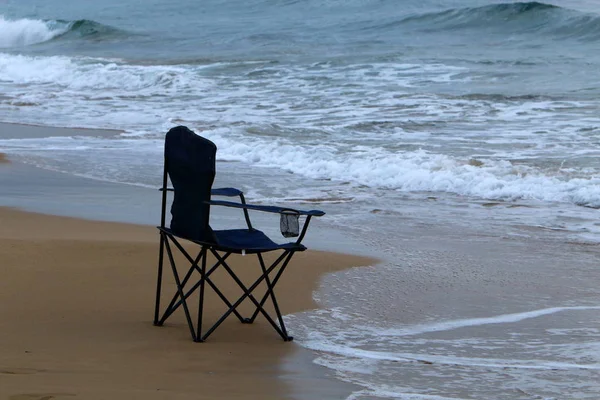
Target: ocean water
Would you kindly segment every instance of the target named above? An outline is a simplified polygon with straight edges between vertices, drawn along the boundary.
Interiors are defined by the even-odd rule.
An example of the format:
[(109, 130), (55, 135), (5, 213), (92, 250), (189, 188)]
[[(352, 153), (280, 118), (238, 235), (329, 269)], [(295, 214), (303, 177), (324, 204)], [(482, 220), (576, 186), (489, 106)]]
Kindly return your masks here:
[[(529, 2), (478, 0), (205, 0), (107, 0), (102, 2), (51, 0), (0, 0), (0, 121), (64, 127), (110, 128), (123, 131), (112, 137), (13, 138), (0, 140), (0, 150), (32, 165), (96, 179), (155, 188), (161, 180), (163, 134), (174, 125), (184, 124), (217, 143), (219, 176), (244, 190), (254, 202), (282, 202), (325, 209), (329, 214), (317, 223), (344, 231), (385, 260), (382, 265), (328, 277), (321, 297), (323, 311), (288, 317), (294, 329), (305, 333), (299, 343), (318, 352), (316, 362), (331, 368), (339, 378), (362, 387), (350, 398), (457, 399), (528, 399), (597, 398), (600, 334), (595, 246), (600, 242), (600, 67), (600, 5), (591, 0)], [(354, 290), (351, 297), (346, 291), (350, 281)]]

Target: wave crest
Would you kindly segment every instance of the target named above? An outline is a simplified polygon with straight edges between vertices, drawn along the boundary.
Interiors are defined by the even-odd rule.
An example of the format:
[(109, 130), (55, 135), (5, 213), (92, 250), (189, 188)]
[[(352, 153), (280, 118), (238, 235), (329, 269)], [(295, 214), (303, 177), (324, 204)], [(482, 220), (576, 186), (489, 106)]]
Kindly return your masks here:
[(123, 31), (89, 20), (78, 20), (74, 21), (54, 20), (21, 19), (13, 20), (7, 19), (0, 14), (0, 48), (8, 48), (28, 46), (41, 43), (60, 38), (85, 38), (92, 37), (96, 38), (101, 37), (110, 36), (121, 33)]
[(45, 42), (66, 32), (69, 27), (58, 28), (60, 27), (53, 28), (48, 25), (48, 23), (40, 20), (25, 19), (13, 20), (9, 20), (0, 15), (0, 48), (5, 48), (25, 46), (33, 44)]

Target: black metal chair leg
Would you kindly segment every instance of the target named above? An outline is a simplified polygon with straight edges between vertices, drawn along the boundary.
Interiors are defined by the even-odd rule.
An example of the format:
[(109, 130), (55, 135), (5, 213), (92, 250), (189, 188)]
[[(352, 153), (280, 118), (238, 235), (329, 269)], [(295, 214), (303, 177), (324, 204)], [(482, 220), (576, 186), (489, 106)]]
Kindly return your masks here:
[(192, 337), (195, 342), (197, 340), (190, 314), (184, 294), (176, 267), (171, 250), (168, 240), (164, 242), (170, 262), (176, 283), (179, 294), (181, 298), (183, 307), (190, 331)]
[[(225, 304), (229, 307), (233, 306), (229, 301), (213, 282), (210, 279), (210, 275), (221, 265), (221, 261), (219, 261), (214, 265), (212, 266), (208, 272), (205, 272), (206, 281)], [(182, 300), (177, 301), (179, 296), (176, 292), (159, 323), (162, 325), (182, 303)], [(200, 253), (195, 262), (177, 241), (171, 238), (174, 243), (186, 258), (193, 264), (185, 277), (188, 277), (194, 269), (198, 270), (202, 277), (202, 272), (197, 266), (197, 261), (201, 253)], [(185, 299), (192, 295), (200, 286), (202, 281), (199, 281), (190, 288), (185, 295)], [(245, 323), (247, 318), (242, 317), (235, 309), (233, 312), (240, 321), (240, 322)], [(222, 259), (223, 262), (232, 254), (228, 252)], [(182, 286), (185, 286), (187, 280), (183, 279)], [(207, 248), (203, 247), (203, 251), (207, 253)]]
[[(254, 297), (251, 293), (265, 278), (265, 273), (261, 276), (248, 288), (243, 284), (226, 263), (222, 263), (223, 266), (238, 285), (244, 293), (222, 317), (213, 326), (204, 336), (203, 339), (206, 339), (246, 298), (249, 298), (272, 326), (283, 339), (287, 341), (288, 337), (281, 329), (268, 313), (264, 309)], [(265, 272), (269, 275), (277, 265), (273, 265)], [(212, 248), (211, 251), (216, 258), (220, 260), (220, 256)]]
[(164, 233), (160, 231), (160, 245), (159, 249), (158, 272), (157, 283), (155, 303), (154, 324), (155, 326), (163, 325), (159, 323), (160, 303), (162, 284), (163, 267), (164, 249)]
[[(204, 276), (206, 277), (206, 281), (221, 299), (228, 307), (231, 307), (231, 303), (227, 299), (214, 283), (208, 277), (221, 265), (221, 261), (217, 261)], [(197, 266), (197, 262), (192, 261), (192, 259), (189, 255), (181, 245), (175, 238), (171, 236), (172, 241), (188, 261), (192, 263), (195, 269), (202, 274), (200, 270)], [(247, 318), (243, 318), (236, 310), (234, 313), (239, 320), (244, 324)], [(223, 262), (232, 254), (230, 253), (226, 253), (223, 258)], [(197, 284), (187, 293), (191, 294), (198, 286)], [(203, 251), (207, 252), (208, 248), (204, 246), (202, 246)]]
[[(287, 257), (273, 280), (272, 285), (274, 287), (280, 278), (292, 257), (295, 252), (286, 251), (271, 265), (277, 265), (283, 258), (287, 256)], [(263, 306), (269, 296), (269, 292), (267, 291), (261, 300), (259, 305)], [(256, 309), (250, 319), (250, 323), (253, 323), (259, 313), (259, 309)]]
[(204, 255), (202, 258), (201, 283), (199, 294), (198, 317), (197, 324), (197, 328), (196, 341), (201, 342), (203, 341), (201, 333), (202, 329), (203, 308), (204, 300), (204, 295), (205, 283), (207, 279), (206, 272), (206, 256), (207, 256), (205, 248), (203, 248)]
[[(158, 325), (162, 326), (166, 320), (181, 304), (180, 301), (176, 307), (174, 306), (179, 295), (177, 291), (173, 296), (168, 306), (166, 307), (165, 312), (162, 317), (159, 321)], [(185, 287), (193, 272), (195, 268), (194, 267), (198, 262), (201, 258), (203, 254), (203, 250), (201, 250), (195, 260), (192, 261), (192, 265), (184, 277), (182, 281), (182, 287)], [(187, 292), (185, 298), (187, 299), (191, 293)], [(164, 239), (168, 241), (168, 238)]]
[(259, 260), (260, 265), (264, 275), (267, 286), (267, 294), (270, 295), (273, 304), (279, 323), (280, 328), (284, 335), (284, 341), (290, 341), (293, 339), (287, 333), (285, 325), (277, 302), (271, 281), (268, 275), (262, 255), (258, 252), (257, 257)]
[[(203, 246), (197, 257), (194, 260), (178, 242), (167, 234), (162, 234), (163, 248), (163, 259), (165, 248), (170, 262), (177, 287), (176, 293), (173, 297), (162, 318), (158, 321), (158, 325), (162, 325), (165, 321), (179, 306), (183, 306), (185, 315), (192, 338), (196, 342), (204, 342), (233, 312), (241, 322), (253, 322), (260, 312), (284, 341), (290, 341), (294, 338), (289, 336), (274, 292), (274, 288), (291, 259), (295, 251), (285, 251), (267, 268), (261, 253), (257, 255), (262, 274), (250, 287), (246, 286), (237, 276), (225, 261), (231, 253), (227, 253), (222, 256), (212, 248)], [(229, 309), (203, 334), (202, 329), (204, 308), (205, 286), (207, 282)], [(243, 294), (232, 304), (211, 280), (210, 275), (221, 265), (242, 290)], [(182, 281), (178, 273), (170, 244), (171, 240), (191, 264), (190, 268)], [(194, 326), (186, 299), (193, 294), (199, 288), (197, 324)], [(244, 319), (237, 310), (238, 306), (248, 298), (256, 308), (251, 317)], [(265, 280), (267, 288), (266, 292), (259, 302), (253, 295), (253, 291), (261, 284)], [(276, 314), (277, 322), (271, 317), (263, 306), (270, 296)], [(200, 272), (200, 279), (187, 291), (183, 290), (191, 277), (194, 270)], [(208, 249), (216, 257), (216, 263), (207, 271), (207, 263)], [(270, 275), (279, 265), (279, 269), (272, 280)], [(201, 267), (197, 266), (201, 260)]]

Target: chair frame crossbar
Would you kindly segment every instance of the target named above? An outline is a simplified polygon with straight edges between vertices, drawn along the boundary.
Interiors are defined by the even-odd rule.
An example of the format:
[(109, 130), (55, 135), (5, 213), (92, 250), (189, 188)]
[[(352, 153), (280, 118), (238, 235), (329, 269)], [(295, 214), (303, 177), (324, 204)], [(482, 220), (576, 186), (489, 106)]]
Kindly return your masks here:
[[(194, 259), (169, 230), (159, 228), (161, 245), (159, 257), (159, 265), (155, 311), (154, 325), (162, 326), (167, 320), (179, 307), (183, 308), (185, 316), (192, 338), (195, 342), (204, 342), (231, 314), (235, 315), (240, 322), (250, 324), (254, 322), (261, 313), (284, 341), (292, 341), (293, 337), (288, 335), (282, 315), (275, 295), (274, 288), (288, 265), (296, 250), (285, 249), (271, 265), (267, 266), (261, 253), (256, 253), (262, 272), (250, 286), (246, 286), (236, 275), (226, 261), (233, 252), (220, 252), (208, 245), (201, 245), (197, 256)], [(210, 287), (227, 307), (227, 311), (209, 328), (203, 332), (203, 310), (206, 285)], [(176, 285), (176, 291), (161, 316), (160, 311), (160, 297), (162, 282), (164, 251), (165, 249)], [(229, 300), (212, 280), (211, 275), (221, 266), (242, 291), (242, 295), (233, 303)], [(191, 265), (181, 280), (174, 257), (171, 242)], [(195, 325), (188, 304), (188, 298), (197, 291), (199, 292), (198, 301), (198, 312)], [(255, 308), (250, 317), (244, 318), (237, 309), (247, 298), (251, 301)], [(266, 291), (260, 301), (252, 294), (264, 280), (266, 287)], [(273, 319), (265, 309), (265, 304), (270, 297), (278, 321)], [(210, 252), (216, 260), (215, 264), (207, 269), (207, 257)], [(186, 290), (195, 271), (200, 275), (198, 280)]]

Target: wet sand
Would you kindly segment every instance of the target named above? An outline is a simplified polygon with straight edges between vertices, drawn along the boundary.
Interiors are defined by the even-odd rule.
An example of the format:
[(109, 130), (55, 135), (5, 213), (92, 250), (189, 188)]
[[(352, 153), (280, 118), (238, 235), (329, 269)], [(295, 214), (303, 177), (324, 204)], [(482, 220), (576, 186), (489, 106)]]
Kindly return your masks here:
[(21, 124), (17, 124), (0, 122), (0, 139), (19, 138), (38, 138), (53, 137), (82, 136), (109, 137), (122, 133), (121, 131), (115, 130), (101, 129), (73, 128), (53, 127)]

